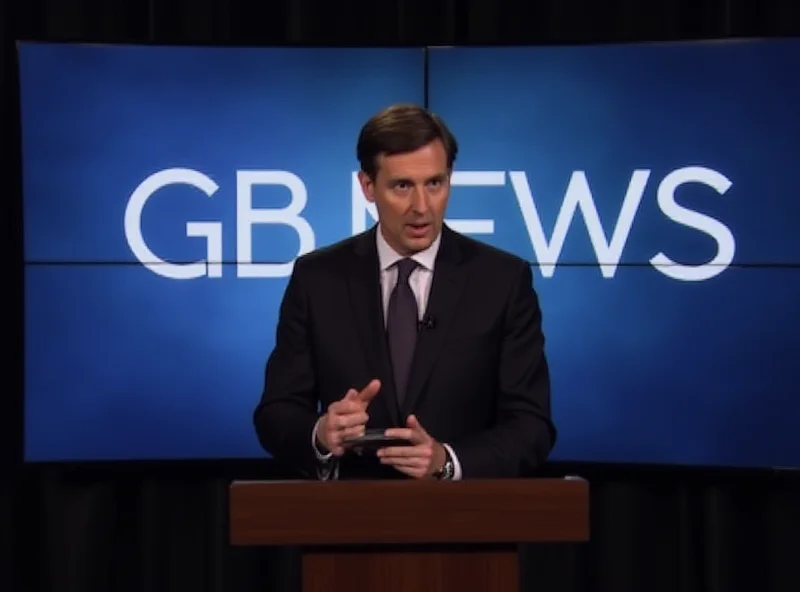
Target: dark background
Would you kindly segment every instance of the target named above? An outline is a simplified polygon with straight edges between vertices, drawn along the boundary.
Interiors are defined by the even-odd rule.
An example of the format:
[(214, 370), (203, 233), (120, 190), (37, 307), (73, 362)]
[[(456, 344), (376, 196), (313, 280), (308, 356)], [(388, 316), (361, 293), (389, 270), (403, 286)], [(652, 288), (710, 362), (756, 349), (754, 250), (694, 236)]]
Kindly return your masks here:
[[(513, 2), (497, 0), (351, 1), (79, 0), (8, 0), (2, 4), (2, 115), (5, 171), (0, 214), (4, 260), (3, 385), (0, 401), (0, 590), (27, 592), (42, 590), (87, 592), (297, 590), (299, 556), (291, 549), (231, 549), (226, 543), (226, 487), (231, 478), (284, 476), (278, 467), (257, 462), (239, 463), (90, 466), (22, 466), (22, 278), (19, 128), (14, 49), (16, 39), (36, 40), (180, 44), (315, 45), (442, 45), (580, 43), (800, 35), (800, 4), (793, 0), (560, 0)], [(654, 592), (800, 590), (800, 479), (791, 471), (730, 472), (638, 467), (554, 467), (551, 471), (581, 473), (592, 481), (592, 542), (587, 546), (527, 547), (523, 553), (525, 589)]]

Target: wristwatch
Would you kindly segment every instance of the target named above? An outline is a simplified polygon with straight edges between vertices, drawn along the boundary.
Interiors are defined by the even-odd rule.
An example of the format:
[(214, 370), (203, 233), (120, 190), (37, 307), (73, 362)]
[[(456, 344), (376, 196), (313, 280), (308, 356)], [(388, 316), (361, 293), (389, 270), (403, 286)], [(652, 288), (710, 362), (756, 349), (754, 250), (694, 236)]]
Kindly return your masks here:
[(454, 472), (455, 467), (453, 462), (447, 449), (445, 449), (445, 461), (442, 467), (433, 474), (434, 478), (438, 480), (450, 480), (454, 477)]

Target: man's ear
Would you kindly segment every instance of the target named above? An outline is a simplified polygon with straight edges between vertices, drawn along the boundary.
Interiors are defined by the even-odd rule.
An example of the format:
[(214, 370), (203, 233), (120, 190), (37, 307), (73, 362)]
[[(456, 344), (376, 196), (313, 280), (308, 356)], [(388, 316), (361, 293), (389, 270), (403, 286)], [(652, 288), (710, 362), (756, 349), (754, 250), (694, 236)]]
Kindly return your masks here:
[(372, 203), (375, 201), (374, 192), (374, 183), (370, 177), (363, 171), (359, 171), (358, 175), (358, 179), (363, 193), (367, 201)]

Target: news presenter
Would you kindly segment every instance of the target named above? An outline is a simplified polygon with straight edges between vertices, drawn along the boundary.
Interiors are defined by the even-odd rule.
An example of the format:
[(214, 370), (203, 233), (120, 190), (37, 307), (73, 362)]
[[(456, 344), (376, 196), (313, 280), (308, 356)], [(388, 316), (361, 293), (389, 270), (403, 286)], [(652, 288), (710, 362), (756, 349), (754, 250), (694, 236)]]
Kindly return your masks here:
[[(443, 223), (450, 192), (450, 178), (458, 150), (457, 141), (440, 118), (417, 106), (395, 105), (371, 117), (361, 129), (356, 150), (361, 169), (359, 179), (365, 198), (376, 205), (379, 221), (371, 230), (298, 258), (281, 304), (274, 349), (267, 360), (262, 398), (254, 411), (255, 428), (263, 448), (307, 477), (323, 479), (381, 478), (451, 479), (520, 477), (544, 463), (557, 438), (550, 411), (550, 383), (539, 307), (528, 262), (452, 231)], [(410, 445), (383, 447), (376, 452), (357, 454), (342, 445), (345, 440), (376, 428), (385, 429), (386, 435), (407, 440)]]

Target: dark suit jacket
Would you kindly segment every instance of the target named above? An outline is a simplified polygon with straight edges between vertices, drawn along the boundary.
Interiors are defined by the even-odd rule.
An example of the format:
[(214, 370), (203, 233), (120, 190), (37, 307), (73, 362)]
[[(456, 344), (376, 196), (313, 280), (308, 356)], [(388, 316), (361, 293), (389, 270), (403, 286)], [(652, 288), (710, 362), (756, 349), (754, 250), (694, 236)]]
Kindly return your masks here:
[[(439, 441), (451, 445), (462, 467), (462, 478), (517, 477), (537, 468), (546, 459), (557, 438), (550, 411), (550, 386), (538, 300), (533, 288), (529, 263), (443, 227), (426, 313), (436, 326), (420, 332), (403, 409), (397, 406), (385, 335), (375, 228), (297, 259), (282, 302), (274, 349), (266, 365), (263, 395), (254, 413), (254, 425), (263, 448), (309, 477), (315, 475), (317, 463), (311, 444), (312, 429), (319, 416), (318, 403), (325, 409), (352, 388), (361, 389), (373, 378), (381, 379), (382, 389), (370, 405), (368, 429), (403, 425), (405, 418), (413, 412), (429, 434)], [(339, 478), (401, 476), (399, 472), (379, 464), (374, 457), (350, 456), (341, 459)]]

